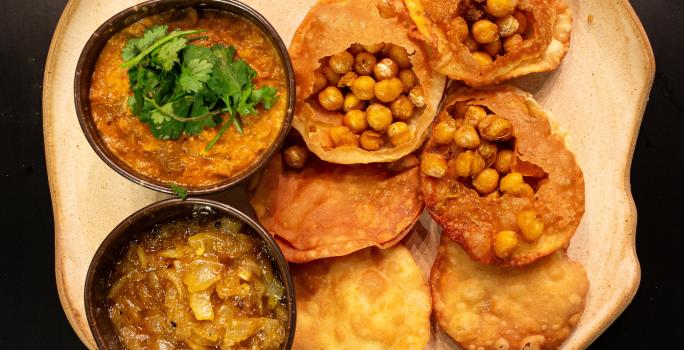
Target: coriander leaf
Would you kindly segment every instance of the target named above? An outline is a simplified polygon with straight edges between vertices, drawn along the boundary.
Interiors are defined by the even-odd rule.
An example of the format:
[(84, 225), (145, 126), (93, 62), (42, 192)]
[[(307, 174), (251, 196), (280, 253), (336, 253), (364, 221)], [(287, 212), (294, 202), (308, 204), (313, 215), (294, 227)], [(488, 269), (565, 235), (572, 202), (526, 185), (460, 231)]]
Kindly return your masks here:
[(130, 68), (137, 65), (147, 56), (166, 43), (175, 39), (181, 37), (188, 35), (195, 34), (203, 32), (203, 30), (197, 30), (179, 31), (177, 30), (156, 41), (151, 45), (147, 47), (134, 57), (126, 61), (120, 65), (123, 68)]
[(206, 59), (201, 60), (197, 58), (187, 61), (187, 57), (181, 68), (181, 75), (179, 79), (179, 83), (182, 89), (186, 92), (198, 92), (204, 88), (204, 84), (209, 80), (211, 71), (212, 73), (213, 64)]
[(277, 99), (277, 89), (270, 86), (266, 86), (261, 88), (254, 91), (251, 96), (253, 104), (258, 104), (260, 101), (265, 109), (271, 109), (273, 105)]
[[(212, 117), (201, 119), (196, 121), (188, 122), (185, 127), (184, 132), (187, 134), (194, 135), (198, 134), (203, 131), (205, 127), (215, 127), (216, 123), (212, 115)], [(190, 114), (191, 117), (195, 117), (204, 115), (208, 115), (210, 113), (210, 109), (205, 105), (202, 97), (200, 95), (194, 100)]]
[(142, 37), (130, 39), (127, 43), (122, 52), (122, 57), (124, 62), (131, 60), (139, 54), (158, 40), (162, 39), (166, 35), (168, 27), (167, 25), (160, 25), (147, 29), (144, 33)]
[(152, 62), (166, 72), (170, 71), (176, 63), (180, 63), (180, 59), (179, 55), (180, 51), (184, 49), (187, 45), (187, 39), (181, 37), (177, 37), (166, 43), (161, 46), (153, 52), (152, 57)]
[(154, 124), (162, 124), (167, 121), (171, 119), (170, 115), (175, 113), (174, 112), (173, 107), (173, 103), (168, 103), (160, 107), (160, 109), (153, 110), (151, 117)]
[(202, 60), (204, 59), (208, 60), (212, 60), (213, 58), (212, 52), (210, 48), (202, 46), (192, 45), (188, 45), (183, 51), (183, 61), (190, 61), (196, 59)]
[(183, 200), (186, 200), (188, 196), (187, 191), (184, 187), (173, 184), (169, 184), (171, 188), (178, 197)]

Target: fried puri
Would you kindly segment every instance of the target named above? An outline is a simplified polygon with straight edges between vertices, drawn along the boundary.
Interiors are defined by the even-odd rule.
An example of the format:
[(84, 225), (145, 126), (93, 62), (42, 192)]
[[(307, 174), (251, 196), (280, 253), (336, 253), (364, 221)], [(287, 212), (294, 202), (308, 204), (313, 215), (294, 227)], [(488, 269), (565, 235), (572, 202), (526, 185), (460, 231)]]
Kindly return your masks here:
[(296, 32), (289, 50), (296, 78), (297, 92), (297, 105), (293, 125), (302, 135), (309, 149), (324, 161), (341, 164), (350, 164), (394, 161), (416, 150), (424, 141), (444, 91), (445, 77), (431, 69), (422, 44), (410, 38), (405, 23), (395, 18), (385, 18), (380, 14), (377, 1), (353, 0), (321, 0), (312, 7)]
[(292, 160), (300, 160), (304, 155), (293, 156), (294, 151), (307, 149), (297, 146), (285, 149), (285, 160), (278, 154), (269, 162), (256, 188), (252, 193), (251, 201), (259, 221), (275, 238), (288, 261), (299, 263), (327, 257), (345, 255), (370, 246), (388, 248), (400, 241), (411, 229), (417, 220), (424, 206), (420, 189), (420, 182), (417, 157), (410, 155), (398, 161), (386, 164), (346, 165), (326, 163), (311, 154), (303, 165)]
[(572, 20), (571, 12), (567, 5), (555, 0), (447, 0), (383, 0), (401, 18), (406, 18), (415, 30), (411, 33), (431, 48), (430, 64), (436, 70), (455, 80), (460, 80), (473, 87), (480, 87), (496, 84), (508, 79), (532, 73), (550, 71), (556, 69), (569, 49)]
[(298, 350), (317, 349), (368, 349), (423, 350), (429, 340), (431, 303), (428, 289), (421, 271), (406, 248), (400, 245), (386, 250), (369, 248), (344, 257), (331, 258), (305, 264), (292, 265), (292, 273), (297, 299), (297, 324), (293, 348)]
[(498, 87), (482, 90), (457, 89), (447, 97), (440, 113), (433, 126), (431, 135), (421, 155), (421, 185), (427, 208), (432, 217), (444, 228), (444, 234), (460, 244), (473, 259), (485, 264), (520, 266), (525, 265), (567, 246), (577, 227), (584, 212), (584, 178), (574, 156), (566, 147), (563, 137), (553, 130), (546, 114), (529, 94), (512, 87)]
[(444, 236), (439, 247), (438, 256), (432, 270), (430, 283), (436, 318), (441, 328), (465, 349), (506, 350), (557, 349), (570, 334), (578, 322), (584, 309), (589, 283), (583, 266), (569, 259), (564, 251), (559, 251), (532, 264), (521, 268), (504, 267), (483, 265), (474, 261), (454, 242)]

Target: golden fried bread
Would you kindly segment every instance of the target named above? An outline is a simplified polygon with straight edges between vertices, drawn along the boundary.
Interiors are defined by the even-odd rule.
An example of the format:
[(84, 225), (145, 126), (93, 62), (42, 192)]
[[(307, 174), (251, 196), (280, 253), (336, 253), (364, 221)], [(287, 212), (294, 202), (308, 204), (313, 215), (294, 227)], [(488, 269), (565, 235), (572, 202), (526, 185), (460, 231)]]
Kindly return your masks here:
[(536, 349), (557, 349), (579, 321), (584, 308), (589, 284), (583, 265), (569, 259), (564, 251), (559, 251), (532, 264), (521, 268), (502, 267), (483, 265), (473, 261), (455, 242), (443, 236), (439, 249), (439, 253), (432, 270), (430, 282), (435, 312), (440, 327), (465, 349), (501, 350)]
[(432, 217), (444, 228), (444, 234), (459, 243), (472, 258), (482, 263), (516, 266), (526, 265), (567, 245), (577, 227), (584, 212), (584, 178), (573, 154), (567, 149), (563, 138), (552, 130), (547, 115), (529, 94), (511, 87), (496, 87), (483, 90), (460, 89), (450, 94), (444, 102), (442, 111), (433, 125), (433, 132), (423, 151), (421, 162), (421, 185), (427, 208)]
[(291, 265), (297, 300), (297, 324), (293, 348), (298, 350), (319, 349), (366, 349), (423, 350), (429, 340), (431, 303), (428, 288), (418, 267), (407, 249), (401, 245), (388, 249), (368, 248), (343, 257), (330, 258), (304, 264)]

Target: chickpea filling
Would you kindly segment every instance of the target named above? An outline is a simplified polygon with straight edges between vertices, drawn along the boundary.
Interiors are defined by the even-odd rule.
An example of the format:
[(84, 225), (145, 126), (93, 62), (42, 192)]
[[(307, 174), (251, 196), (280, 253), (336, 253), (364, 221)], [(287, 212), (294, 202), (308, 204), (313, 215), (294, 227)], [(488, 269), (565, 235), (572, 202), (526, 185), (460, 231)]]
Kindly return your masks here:
[(329, 134), (333, 147), (349, 146), (358, 147), (368, 151), (375, 151), (385, 147), (393, 147), (408, 143), (413, 137), (413, 133), (409, 125), (412, 118), (420, 114), (426, 105), (424, 91), (413, 69), (409, 54), (405, 48), (389, 43), (379, 43), (370, 45), (354, 44), (345, 51), (320, 60), (321, 66), (314, 72), (315, 82), (310, 100), (326, 111), (344, 113), (341, 124), (330, 128)]
[(482, 67), (491, 63), (499, 57), (520, 48), (529, 37), (530, 21), (531, 14), (521, 8), (519, 0), (465, 0), (459, 4), (459, 17), (452, 21), (448, 29), (449, 36), (457, 39), (471, 52), (473, 57)]

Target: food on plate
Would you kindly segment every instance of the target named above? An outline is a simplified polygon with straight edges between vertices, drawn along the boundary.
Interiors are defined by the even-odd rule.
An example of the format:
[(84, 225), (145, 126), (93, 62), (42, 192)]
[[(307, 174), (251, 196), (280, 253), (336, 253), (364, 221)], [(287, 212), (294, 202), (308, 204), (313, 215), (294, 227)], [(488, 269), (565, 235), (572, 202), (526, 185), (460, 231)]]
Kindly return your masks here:
[(530, 265), (518, 268), (482, 265), (472, 260), (455, 242), (443, 236), (437, 258), (432, 270), (430, 283), (436, 318), (441, 328), (464, 349), (507, 350), (557, 349), (570, 334), (579, 321), (585, 306), (585, 298), (590, 285), (583, 265), (569, 259), (564, 251), (559, 251)]
[(283, 284), (273, 267), (263, 242), (236, 219), (202, 213), (157, 225), (129, 244), (122, 257), (116, 264), (107, 288), (108, 310), (115, 330), (126, 349), (280, 349), (287, 339), (288, 314)]
[(303, 136), (309, 149), (323, 160), (341, 164), (384, 162), (394, 161), (416, 150), (425, 139), (429, 125), (433, 120), (444, 89), (445, 77), (430, 69), (424, 49), (419, 43), (409, 38), (408, 30), (398, 19), (381, 17), (376, 1), (350, 0), (322, 0), (313, 6), (295, 33), (290, 49), (297, 85), (297, 108), (293, 125)]
[[(285, 148), (282, 154), (276, 154), (267, 165), (256, 188), (252, 191), (251, 202), (259, 221), (269, 233), (273, 235), (288, 261), (299, 263), (327, 257), (345, 255), (370, 246), (388, 248), (400, 241), (411, 229), (417, 220), (423, 208), (417, 157), (410, 155), (391, 163), (383, 164), (345, 165), (324, 162), (312, 154), (307, 156), (307, 149), (296, 144)], [(305, 159), (304, 165), (291, 161), (294, 159)]]
[(386, 250), (368, 248), (344, 257), (330, 258), (304, 264), (292, 265), (292, 275), (297, 297), (297, 324), (293, 346), (296, 350), (315, 349), (368, 349), (423, 350), (430, 339), (430, 322), (431, 302), (429, 292), (422, 273), (408, 250), (402, 244)]
[(485, 264), (498, 264), (516, 266), (526, 265), (567, 245), (577, 227), (584, 212), (584, 178), (574, 156), (566, 147), (563, 137), (552, 129), (546, 114), (530, 95), (513, 87), (496, 87), (483, 90), (459, 89), (448, 96), (438, 117), (434, 123), (431, 136), (423, 150), (421, 158), (421, 186), (429, 213), (444, 229), (444, 234), (458, 242), (473, 259)]
[(415, 28), (414, 36), (424, 42), (431, 50), (430, 64), (436, 70), (455, 80), (460, 80), (471, 86), (478, 87), (495, 84), (508, 79), (532, 73), (556, 70), (569, 48), (572, 20), (571, 10), (560, 0), (383, 0), (398, 17), (403, 18)]
[(98, 57), (90, 88), (90, 105), (99, 135), (109, 150), (135, 172), (161, 182), (184, 186), (209, 186), (239, 175), (254, 165), (276, 140), (285, 121), (288, 93), (283, 65), (271, 40), (253, 22), (229, 13), (211, 10), (198, 11), (190, 8), (183, 10), (174, 10), (142, 19), (119, 32), (110, 39)]

